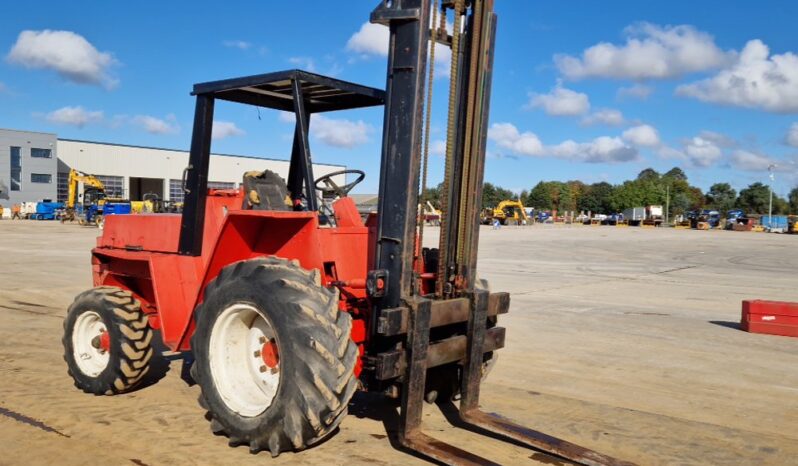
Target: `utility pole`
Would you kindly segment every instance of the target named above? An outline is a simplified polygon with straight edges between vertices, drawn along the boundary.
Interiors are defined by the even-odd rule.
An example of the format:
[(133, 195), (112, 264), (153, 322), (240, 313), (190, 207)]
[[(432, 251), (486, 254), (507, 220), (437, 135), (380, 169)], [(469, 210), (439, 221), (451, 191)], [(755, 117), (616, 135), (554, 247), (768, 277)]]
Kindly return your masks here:
[(666, 187), (666, 197), (665, 218), (665, 226), (669, 225), (669, 195), (670, 185), (669, 183)]
[(768, 167), (770, 181), (769, 186), (769, 205), (768, 224), (768, 228), (772, 230), (773, 226), (772, 225), (772, 210), (773, 190), (772, 186), (775, 179), (775, 175), (773, 170), (776, 168), (776, 164), (770, 164)]

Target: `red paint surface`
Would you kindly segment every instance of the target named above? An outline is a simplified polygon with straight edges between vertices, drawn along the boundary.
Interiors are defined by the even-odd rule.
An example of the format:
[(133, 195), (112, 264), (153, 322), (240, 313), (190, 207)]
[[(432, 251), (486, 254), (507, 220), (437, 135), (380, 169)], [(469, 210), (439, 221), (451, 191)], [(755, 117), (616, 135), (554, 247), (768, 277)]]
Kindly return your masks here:
[(741, 329), (753, 333), (759, 333), (794, 337), (798, 337), (798, 303), (792, 302), (769, 301), (765, 300), (744, 300), (742, 306)]
[[(344, 197), (333, 204), (337, 227), (320, 226), (316, 212), (242, 210), (243, 194), (240, 190), (211, 191), (207, 200), (202, 255), (198, 257), (180, 256), (177, 252), (181, 216), (168, 214), (109, 216), (92, 260), (95, 286), (110, 285), (128, 289), (140, 301), (154, 328), (160, 328), (165, 345), (173, 351), (190, 350), (190, 338), (194, 331), (193, 310), (203, 301), (203, 290), (219, 273), (221, 269), (233, 263), (258, 257), (273, 256), (298, 261), (307, 270), (319, 270), (322, 274), (322, 283), (338, 283), (341, 297), (339, 308), (353, 315), (352, 338), (358, 345), (362, 357), (366, 343), (369, 313), (364, 284), (375, 242), (376, 228), (365, 226), (352, 200)], [(358, 375), (363, 364), (359, 360), (355, 371)]]

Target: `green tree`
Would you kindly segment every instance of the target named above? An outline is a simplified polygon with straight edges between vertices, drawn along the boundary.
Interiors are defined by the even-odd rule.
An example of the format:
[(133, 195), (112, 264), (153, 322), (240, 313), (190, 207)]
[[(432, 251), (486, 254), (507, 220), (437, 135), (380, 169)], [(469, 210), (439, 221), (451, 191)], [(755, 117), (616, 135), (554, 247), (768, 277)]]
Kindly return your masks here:
[(769, 202), (769, 187), (760, 182), (756, 182), (741, 190), (737, 202), (737, 206), (749, 213), (761, 214), (765, 214), (768, 212)]
[(577, 210), (595, 213), (609, 214), (612, 210), (610, 199), (614, 188), (610, 183), (604, 182), (599, 182), (586, 187), (584, 193), (579, 199), (577, 206)]
[(657, 171), (652, 168), (646, 168), (639, 173), (636, 179), (640, 181), (658, 181), (661, 176)]
[(663, 175), (662, 178), (666, 178), (672, 180), (678, 180), (687, 181), (687, 177), (683, 170), (678, 167), (674, 167)]
[(794, 187), (790, 192), (788, 196), (789, 208), (789, 213), (794, 214), (798, 214), (798, 187)]
[(442, 188), (442, 182), (435, 187), (430, 188), (430, 187), (425, 188), (419, 200), (419, 203), (423, 204), (427, 201), (430, 201), (436, 208), (440, 208), (440, 195)]
[(528, 197), (524, 200), (525, 206), (534, 208), (540, 210), (552, 210), (552, 192), (550, 182), (541, 181), (530, 190)]
[(511, 191), (501, 187), (493, 185), (492, 183), (487, 182), (483, 184), (482, 203), (482, 208), (495, 208), (501, 201), (511, 199), (517, 199), (516, 194)]
[(645, 206), (650, 205), (664, 205), (666, 197), (666, 187), (658, 181), (642, 180), (625, 181), (614, 189), (610, 198), (610, 204), (613, 211), (621, 211), (628, 208)]
[(715, 183), (710, 188), (706, 195), (706, 204), (711, 208), (717, 210), (723, 214), (734, 207), (735, 205), (737, 194), (736, 192), (729, 183)]

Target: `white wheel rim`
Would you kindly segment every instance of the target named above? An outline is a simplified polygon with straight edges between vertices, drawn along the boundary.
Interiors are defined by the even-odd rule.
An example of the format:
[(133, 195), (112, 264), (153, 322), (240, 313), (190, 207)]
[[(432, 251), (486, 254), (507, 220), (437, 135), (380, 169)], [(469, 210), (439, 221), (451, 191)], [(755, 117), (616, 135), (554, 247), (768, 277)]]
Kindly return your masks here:
[(79, 315), (75, 322), (72, 337), (73, 355), (78, 368), (85, 374), (91, 377), (96, 377), (107, 367), (110, 357), (109, 351), (106, 351), (93, 345), (93, 340), (108, 331), (105, 324), (99, 314), (93, 311), (88, 311)]
[(280, 369), (279, 358), (273, 367), (268, 366), (261, 353), (268, 343), (279, 352), (279, 344), (273, 327), (261, 311), (248, 304), (236, 303), (225, 309), (217, 318), (211, 330), (209, 349), (209, 362), (212, 379), (218, 393), (228, 408), (241, 416), (253, 417), (262, 413), (270, 406), (277, 392), (280, 380)]

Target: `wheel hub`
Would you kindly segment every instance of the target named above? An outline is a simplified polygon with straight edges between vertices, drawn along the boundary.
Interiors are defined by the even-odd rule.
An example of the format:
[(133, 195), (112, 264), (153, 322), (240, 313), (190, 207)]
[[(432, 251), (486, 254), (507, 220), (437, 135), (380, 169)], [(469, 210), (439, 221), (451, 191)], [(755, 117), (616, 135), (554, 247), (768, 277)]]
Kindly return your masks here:
[(108, 332), (104, 330), (98, 335), (92, 338), (91, 345), (96, 349), (102, 352), (106, 352), (110, 351), (110, 337)]
[(249, 304), (235, 303), (223, 310), (216, 319), (211, 330), (208, 349), (210, 370), (217, 392), (229, 409), (245, 417), (254, 417), (268, 409), (276, 395), (280, 380), (279, 359), (279, 344), (275, 330), (262, 311)]
[[(268, 339), (262, 346), (260, 353), (263, 362), (267, 368), (272, 369), (276, 369), (279, 363), (279, 357), (278, 350), (275, 339)], [(265, 338), (262, 339), (266, 340)]]
[(107, 367), (110, 357), (110, 336), (103, 320), (96, 311), (87, 311), (78, 316), (73, 327), (72, 336), (73, 357), (79, 369), (85, 374), (91, 377), (96, 377)]

